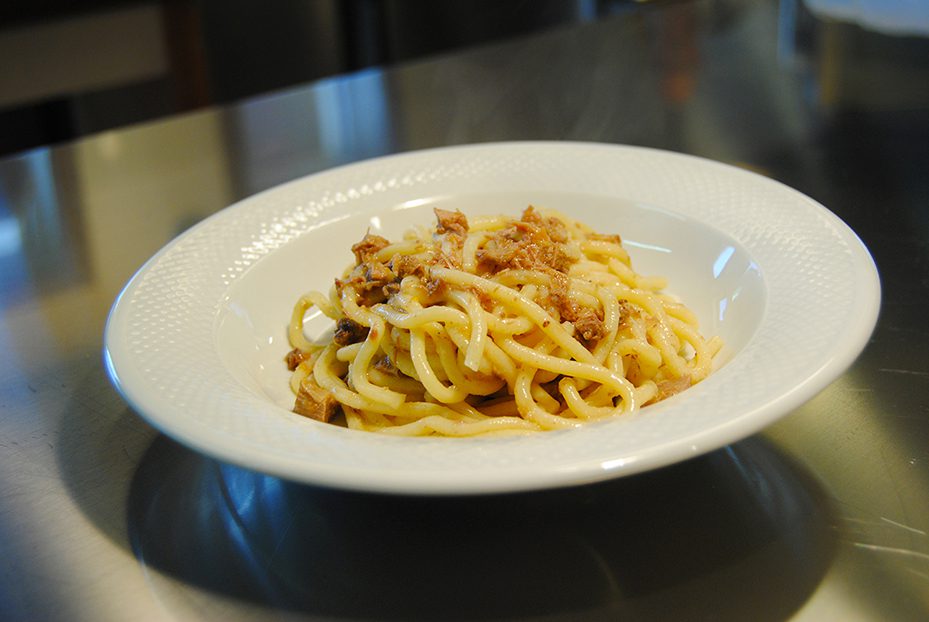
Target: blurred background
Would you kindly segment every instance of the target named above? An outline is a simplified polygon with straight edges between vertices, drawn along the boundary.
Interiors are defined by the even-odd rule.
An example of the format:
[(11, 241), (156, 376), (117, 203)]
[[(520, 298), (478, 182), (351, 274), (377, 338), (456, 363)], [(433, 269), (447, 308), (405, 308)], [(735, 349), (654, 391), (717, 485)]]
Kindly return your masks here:
[[(683, 3), (622, 0), (329, 0), (139, 0), (7, 0), (0, 4), (0, 156), (118, 127), (300, 85), (329, 76), (390, 65), (597, 20), (649, 6)], [(914, 48), (889, 34), (920, 37), (929, 29), (929, 3), (913, 0), (784, 0), (779, 3), (782, 54), (795, 59), (814, 52), (818, 55), (816, 94), (835, 98), (843, 87), (855, 86), (857, 99), (879, 98), (884, 76), (868, 74), (868, 66), (842, 67), (843, 50), (870, 49), (872, 54), (897, 56), (899, 70), (929, 58), (929, 47)], [(742, 0), (721, 0), (711, 3), (718, 20), (759, 3)], [(823, 33), (811, 27), (816, 15), (845, 26)], [(679, 45), (666, 51), (686, 63), (693, 50)], [(670, 85), (684, 96), (687, 84)]]
[(614, 14), (638, 3), (627, 0), (544, 0), (540, 1), (452, 0), (441, 2), (418, 0), (172, 0), (6, 0), (0, 7), (0, 155), (179, 112), (231, 101), (369, 67), (381, 66)]

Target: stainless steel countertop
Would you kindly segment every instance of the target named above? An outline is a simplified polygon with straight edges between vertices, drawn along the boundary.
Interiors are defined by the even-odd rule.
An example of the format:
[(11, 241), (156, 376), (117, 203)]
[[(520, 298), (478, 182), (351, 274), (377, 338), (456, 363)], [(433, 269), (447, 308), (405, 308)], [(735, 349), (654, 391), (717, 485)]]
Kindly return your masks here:
[[(885, 34), (809, 15), (795, 2), (706, 2), (660, 4), (590, 23), (393, 68), (349, 75), (219, 108), (115, 131), (0, 161), (0, 620), (317, 619), (587, 619), (924, 620), (929, 618), (929, 100), (929, 39)], [(856, 230), (870, 249), (883, 276), (883, 309), (875, 334), (855, 365), (816, 398), (757, 436), (669, 468), (597, 485), (535, 493), (469, 498), (390, 497), (306, 487), (216, 462), (159, 435), (128, 408), (108, 383), (100, 354), (105, 315), (123, 283), (151, 254), (194, 222), (249, 194), (299, 176), (366, 157), (433, 146), (512, 139), (568, 139), (647, 145), (737, 163), (780, 180), (824, 203)]]

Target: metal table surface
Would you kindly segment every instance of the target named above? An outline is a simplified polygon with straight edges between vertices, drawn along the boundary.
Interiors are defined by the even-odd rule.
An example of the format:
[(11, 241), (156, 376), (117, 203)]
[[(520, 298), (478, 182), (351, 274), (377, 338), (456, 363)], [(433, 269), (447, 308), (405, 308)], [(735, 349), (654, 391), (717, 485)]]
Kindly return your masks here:
[[(220, 108), (114, 131), (0, 160), (0, 620), (316, 619), (588, 619), (923, 620), (929, 618), (929, 57), (928, 39), (817, 17), (795, 2), (709, 2), (658, 4), (604, 19), (401, 66), (352, 74)], [(883, 304), (877, 329), (858, 362), (820, 395), (759, 435), (675, 466), (602, 484), (542, 492), (470, 498), (391, 497), (306, 487), (217, 462), (158, 434), (130, 409), (109, 385), (100, 355), (105, 315), (122, 285), (151, 254), (194, 222), (243, 197), (289, 179), (366, 157), (433, 146), (513, 139), (565, 139), (648, 145), (736, 163), (783, 181), (825, 204), (852, 227), (870, 248), (882, 275)]]

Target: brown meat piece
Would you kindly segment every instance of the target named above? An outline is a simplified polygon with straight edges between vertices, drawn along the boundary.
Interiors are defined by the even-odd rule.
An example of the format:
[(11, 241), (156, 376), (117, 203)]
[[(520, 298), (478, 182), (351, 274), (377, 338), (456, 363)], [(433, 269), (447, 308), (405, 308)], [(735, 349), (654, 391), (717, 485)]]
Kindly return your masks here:
[(642, 316), (642, 312), (640, 308), (626, 301), (620, 301), (619, 306), (620, 316), (620, 322), (619, 327), (620, 331), (624, 330), (628, 330), (633, 322)]
[(574, 321), (575, 331), (584, 341), (590, 342), (597, 341), (604, 336), (604, 326), (602, 321), (592, 309), (585, 307), (580, 307), (576, 313), (577, 317)]
[(535, 210), (534, 206), (530, 205), (523, 211), (521, 216), (521, 220), (525, 222), (531, 223), (540, 226), (543, 224), (543, 219), (541, 215), (537, 212)]
[(353, 245), (351, 249), (355, 256), (356, 260), (356, 264), (362, 264), (368, 261), (379, 251), (388, 246), (391, 243), (386, 239), (380, 236), (367, 233), (361, 241)]
[(657, 382), (658, 392), (655, 397), (651, 400), (651, 404), (668, 398), (689, 388), (692, 384), (690, 374), (675, 379), (663, 380)]
[(395, 274), (401, 279), (407, 276), (413, 275), (423, 277), (426, 275), (426, 266), (422, 259), (414, 255), (395, 255), (391, 260), (390, 267)]
[(369, 328), (362, 325), (349, 318), (341, 318), (337, 321), (333, 340), (336, 344), (343, 346), (362, 341), (366, 338), (369, 331)]
[(552, 241), (558, 243), (563, 243), (567, 242), (569, 236), (566, 228), (563, 222), (556, 218), (552, 217), (543, 217), (530, 205), (524, 211), (521, 219), (525, 222), (534, 224), (545, 229)]
[(305, 360), (309, 358), (309, 354), (304, 352), (298, 348), (295, 348), (286, 354), (285, 359), (288, 369), (288, 370), (293, 371)]
[(372, 289), (382, 287), (396, 280), (397, 275), (385, 265), (378, 261), (369, 260), (365, 263), (364, 280), (365, 289)]
[(510, 226), (500, 231), (490, 238), (478, 253), (479, 268), (492, 274), (508, 269), (523, 269), (538, 270), (547, 267), (560, 272), (565, 272), (573, 262), (564, 250), (564, 246), (553, 241), (545, 228), (530, 222), (516, 221)]
[(579, 305), (570, 295), (570, 282), (568, 277), (563, 273), (551, 270), (549, 273), (552, 285), (550, 291), (551, 302), (562, 319), (570, 321), (574, 324), (576, 335), (587, 342), (597, 341), (604, 336), (604, 326), (602, 320), (593, 309)]
[(564, 243), (568, 241), (569, 235), (566, 227), (562, 221), (553, 217), (545, 218), (545, 228), (552, 240), (557, 243)]
[(373, 368), (385, 373), (397, 376), (398, 371), (392, 362), (389, 356), (385, 356), (376, 360), (373, 365)]
[(370, 260), (356, 266), (348, 276), (347, 280), (341, 281), (337, 280), (336, 285), (340, 289), (348, 284), (361, 293), (371, 290), (379, 289), (397, 280), (397, 276), (392, 270), (382, 263), (374, 260)]
[(570, 282), (568, 276), (564, 273), (552, 270), (548, 272), (551, 279), (551, 284), (549, 292), (549, 298), (551, 305), (561, 318), (567, 320), (572, 321), (576, 319), (576, 304), (570, 297)]
[(439, 292), (444, 291), (447, 287), (444, 281), (430, 276), (425, 282), (425, 287), (427, 292), (430, 297), (436, 296)]
[(302, 381), (295, 401), (294, 412), (301, 415), (323, 422), (328, 422), (339, 411), (340, 405), (333, 395), (318, 385), (314, 380), (307, 378)]
[(455, 212), (434, 208), (434, 212), (438, 221), (436, 228), (436, 234), (442, 234), (449, 233), (454, 235), (465, 236), (469, 230), (469, 226), (465, 215), (457, 209)]

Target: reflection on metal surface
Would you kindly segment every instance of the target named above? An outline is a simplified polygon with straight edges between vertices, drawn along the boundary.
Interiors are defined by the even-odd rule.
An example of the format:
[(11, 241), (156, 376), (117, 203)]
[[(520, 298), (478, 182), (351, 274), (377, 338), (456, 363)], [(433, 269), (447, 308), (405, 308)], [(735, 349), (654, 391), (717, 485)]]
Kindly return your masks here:
[(890, 35), (905, 36), (929, 36), (929, 3), (910, 0), (881, 0), (877, 1), (847, 0), (805, 0), (805, 3), (812, 12), (824, 18), (851, 22), (864, 28)]
[[(925, 508), (929, 506), (929, 483), (924, 469), (915, 468), (911, 461), (929, 455), (924, 418), (913, 410), (913, 387), (884, 381), (878, 385), (865, 369), (875, 369), (887, 356), (881, 340), (869, 346), (849, 372), (790, 417), (768, 429), (764, 434), (793, 455), (803, 456), (805, 464), (820, 480), (830, 482), (836, 517), (837, 555), (816, 599), (803, 610), (804, 619), (860, 619), (925, 620), (929, 609), (929, 541)], [(873, 468), (860, 468), (864, 464), (880, 465)]]
[(59, 199), (60, 184), (68, 179), (70, 162), (54, 157), (48, 149), (33, 151), (16, 160), (10, 162), (0, 170), (0, 259), (0, 286), (4, 294), (0, 302), (0, 307), (21, 301), (35, 287), (43, 292), (51, 292), (86, 280), (86, 249), (83, 243), (83, 231), (81, 214)]
[(212, 461), (159, 437), (142, 460), (130, 491), (129, 530), (135, 554), (152, 572), (152, 589), (171, 612), (182, 615), (194, 607), (209, 619), (221, 609), (224, 616), (252, 619), (261, 605), (311, 617), (396, 619), (482, 618), (611, 619), (731, 619), (782, 620), (798, 609), (815, 589), (831, 560), (834, 544), (828, 507), (818, 486), (786, 458), (763, 441), (750, 440), (670, 468), (592, 486), (528, 494), (457, 498), (392, 497), (307, 487)]
[(241, 198), (284, 182), (337, 165), (387, 154), (395, 150), (395, 133), (397, 128), (392, 124), (383, 72), (378, 70), (368, 70), (337, 79), (320, 81), (311, 91), (300, 89), (254, 100), (247, 106), (230, 109), (223, 119), (226, 128), (236, 196)]

